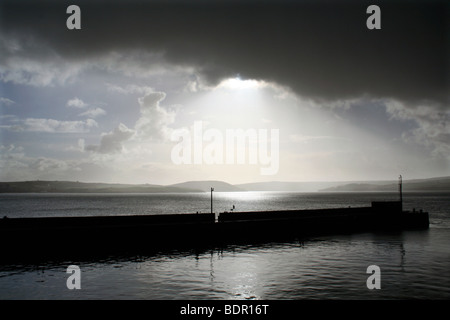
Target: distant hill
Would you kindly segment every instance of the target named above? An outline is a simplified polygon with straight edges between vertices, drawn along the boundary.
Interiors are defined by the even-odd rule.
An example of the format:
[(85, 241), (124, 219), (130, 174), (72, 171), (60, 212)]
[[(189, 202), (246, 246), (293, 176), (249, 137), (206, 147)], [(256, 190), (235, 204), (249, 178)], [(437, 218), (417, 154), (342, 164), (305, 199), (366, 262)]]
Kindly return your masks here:
[(210, 181), (191, 181), (170, 185), (170, 187), (173, 187), (187, 189), (192, 189), (209, 192), (213, 186), (215, 192), (226, 192), (247, 191), (239, 187), (222, 181), (216, 181), (212, 180)]
[[(403, 181), (402, 186), (402, 190), (407, 192), (410, 191), (450, 191), (450, 177), (442, 177), (438, 178), (422, 179), (409, 180)], [(319, 190), (319, 191), (324, 192), (352, 192), (375, 191), (394, 192), (398, 190), (398, 181), (385, 184), (361, 183), (353, 183), (340, 185)]]
[(96, 183), (88, 183), (65, 181), (25, 181), (23, 182), (0, 182), (0, 193), (40, 193), (44, 192), (53, 193), (158, 193), (181, 192), (197, 192), (200, 190), (186, 189), (188, 188), (166, 186), (145, 184), (141, 185), (118, 184)]
[[(171, 193), (194, 192), (209, 192), (212, 186), (216, 192), (262, 191), (312, 192), (366, 192), (373, 191), (396, 192), (398, 189), (398, 181), (360, 181), (338, 182), (283, 182), (279, 181), (241, 184), (234, 185), (221, 181), (212, 180), (206, 181), (189, 181), (181, 183), (164, 186), (165, 185), (141, 184), (137, 185), (127, 184), (88, 183), (69, 181), (41, 181), (6, 182), (0, 182), (0, 193), (40, 193), (44, 192), (53, 193)], [(450, 192), (450, 177), (441, 177), (437, 178), (408, 180), (403, 180), (403, 191), (445, 191)]]
[[(243, 190), (250, 191), (273, 191), (308, 192), (315, 192), (319, 190), (334, 187), (340, 186), (344, 184), (357, 183), (369, 183), (360, 181), (356, 182), (351, 181), (329, 182), (291, 182), (274, 181), (270, 182), (266, 182), (252, 183), (241, 184), (235, 185)], [(389, 181), (371, 181), (370, 184), (376, 184), (381, 185), (386, 184), (391, 182)]]
[(235, 185), (243, 190), (250, 191), (277, 191), (300, 192), (314, 192), (322, 188), (325, 188), (342, 184), (343, 183), (337, 182), (291, 182), (274, 181), (270, 182), (266, 182), (252, 183), (241, 184)]

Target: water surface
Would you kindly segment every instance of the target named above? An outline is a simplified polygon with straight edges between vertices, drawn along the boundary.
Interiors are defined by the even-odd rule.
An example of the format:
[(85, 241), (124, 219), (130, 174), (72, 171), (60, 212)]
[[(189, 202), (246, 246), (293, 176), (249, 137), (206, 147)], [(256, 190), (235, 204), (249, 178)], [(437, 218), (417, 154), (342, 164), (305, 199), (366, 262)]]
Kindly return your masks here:
[[(392, 233), (366, 233), (308, 238), (286, 243), (265, 243), (249, 245), (235, 245), (205, 250), (167, 251), (144, 256), (115, 256), (73, 261), (48, 261), (33, 265), (20, 265), (4, 264), (0, 266), (0, 299), (275, 299), (450, 299), (450, 278), (447, 273), (450, 268), (450, 216), (448, 208), (450, 193), (405, 193), (404, 198), (404, 209), (422, 208), (430, 212), (430, 230)], [(0, 215), (10, 217), (144, 214), (210, 212), (210, 193), (185, 194), (28, 194), (0, 195)], [(214, 193), (215, 212), (229, 210), (234, 203), (237, 211), (360, 206), (370, 205), (370, 201), (396, 200), (398, 195), (391, 193), (317, 193), (252, 192), (248, 193)], [(67, 275), (66, 268), (74, 263), (81, 268), (81, 290), (68, 290), (66, 286)], [(368, 265), (378, 265), (381, 270), (381, 290), (369, 290), (365, 283), (369, 276), (366, 272)]]

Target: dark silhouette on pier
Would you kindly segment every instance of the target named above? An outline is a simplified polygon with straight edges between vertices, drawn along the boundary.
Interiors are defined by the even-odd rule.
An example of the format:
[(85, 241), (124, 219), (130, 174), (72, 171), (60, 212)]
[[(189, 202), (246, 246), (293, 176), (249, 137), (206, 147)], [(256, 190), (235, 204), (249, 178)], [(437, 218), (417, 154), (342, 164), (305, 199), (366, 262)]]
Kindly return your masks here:
[(252, 212), (219, 212), (217, 222), (215, 213), (172, 214), (162, 215), (111, 216), (43, 218), (12, 218), (0, 220), (0, 240), (3, 245), (1, 259), (4, 262), (11, 259), (29, 257), (43, 258), (52, 256), (61, 257), (65, 255), (72, 257), (77, 254), (91, 255), (104, 254), (115, 254), (150, 251), (164, 248), (191, 249), (225, 245), (235, 243), (250, 243), (262, 241), (289, 241), (317, 235), (329, 235), (345, 233), (399, 231), (410, 229), (426, 229), (429, 225), (428, 213), (420, 211), (408, 212), (402, 210), (402, 204), (399, 200), (389, 202), (372, 202), (372, 206), (328, 209), (264, 211)]

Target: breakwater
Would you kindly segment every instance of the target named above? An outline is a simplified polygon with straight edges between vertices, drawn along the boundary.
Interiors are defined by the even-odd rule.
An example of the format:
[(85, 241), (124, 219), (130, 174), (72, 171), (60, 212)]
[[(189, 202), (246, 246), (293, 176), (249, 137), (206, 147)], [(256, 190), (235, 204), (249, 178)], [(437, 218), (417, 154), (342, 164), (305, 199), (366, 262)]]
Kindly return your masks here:
[(389, 202), (372, 202), (371, 206), (364, 207), (303, 210), (260, 211), (254, 212), (224, 212), (217, 214), (180, 214), (113, 216), (30, 218), (0, 218), (0, 239), (2, 246), (2, 260), (11, 258), (59, 256), (121, 254), (148, 252), (165, 248), (186, 249), (240, 243), (251, 243), (257, 241), (279, 241), (299, 239), (311, 236), (361, 232), (384, 231), (400, 231), (414, 228), (427, 229), (429, 224), (428, 212), (419, 211), (415, 212), (402, 211), (402, 202), (393, 201)]

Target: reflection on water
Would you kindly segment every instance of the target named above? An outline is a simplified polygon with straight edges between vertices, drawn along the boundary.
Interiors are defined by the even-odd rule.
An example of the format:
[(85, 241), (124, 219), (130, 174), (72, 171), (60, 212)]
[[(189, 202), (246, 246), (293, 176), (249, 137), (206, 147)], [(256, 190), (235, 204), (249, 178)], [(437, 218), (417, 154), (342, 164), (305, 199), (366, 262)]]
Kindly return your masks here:
[[(398, 234), (364, 234), (315, 238), (287, 243), (268, 243), (256, 245), (236, 245), (200, 251), (172, 251), (156, 253), (145, 256), (112, 256), (101, 260), (69, 261), (56, 261), (33, 265), (3, 265), (0, 270), (0, 299), (200, 299), (412, 299), (450, 299), (450, 280), (445, 275), (450, 266), (450, 256), (446, 247), (450, 238), (449, 230), (438, 229), (434, 232), (426, 231), (405, 232)], [(81, 290), (67, 290), (66, 285), (66, 267), (71, 264), (77, 264), (82, 270)], [(366, 268), (373, 263), (381, 268), (382, 290), (369, 290), (366, 286)]]
[[(410, 194), (404, 196), (404, 209), (422, 208), (430, 212), (430, 229), (425, 231), (411, 231), (398, 233), (360, 234), (310, 238), (286, 243), (265, 243), (187, 250), (156, 251), (118, 256), (105, 256), (100, 252), (93, 257), (79, 257), (69, 260), (36, 261), (19, 264), (8, 264), (0, 259), (0, 299), (261, 299), (450, 299), (450, 249), (450, 214), (448, 210), (449, 194), (432, 193), (426, 194)], [(0, 216), (50, 216), (177, 213), (182, 212), (210, 211), (210, 193), (193, 194), (123, 195), (78, 195), (52, 194), (0, 195)], [(228, 193), (216, 192), (214, 206), (219, 211), (229, 210), (234, 204), (237, 211), (337, 207), (370, 205), (371, 201), (396, 199), (397, 195), (392, 193), (339, 194), (262, 192)], [(67, 277), (66, 268), (73, 263), (81, 268), (81, 290), (68, 290), (66, 286)], [(366, 284), (368, 276), (366, 272), (368, 265), (378, 265), (381, 270), (381, 290), (368, 290)], [(67, 245), (68, 251), (75, 242)]]

